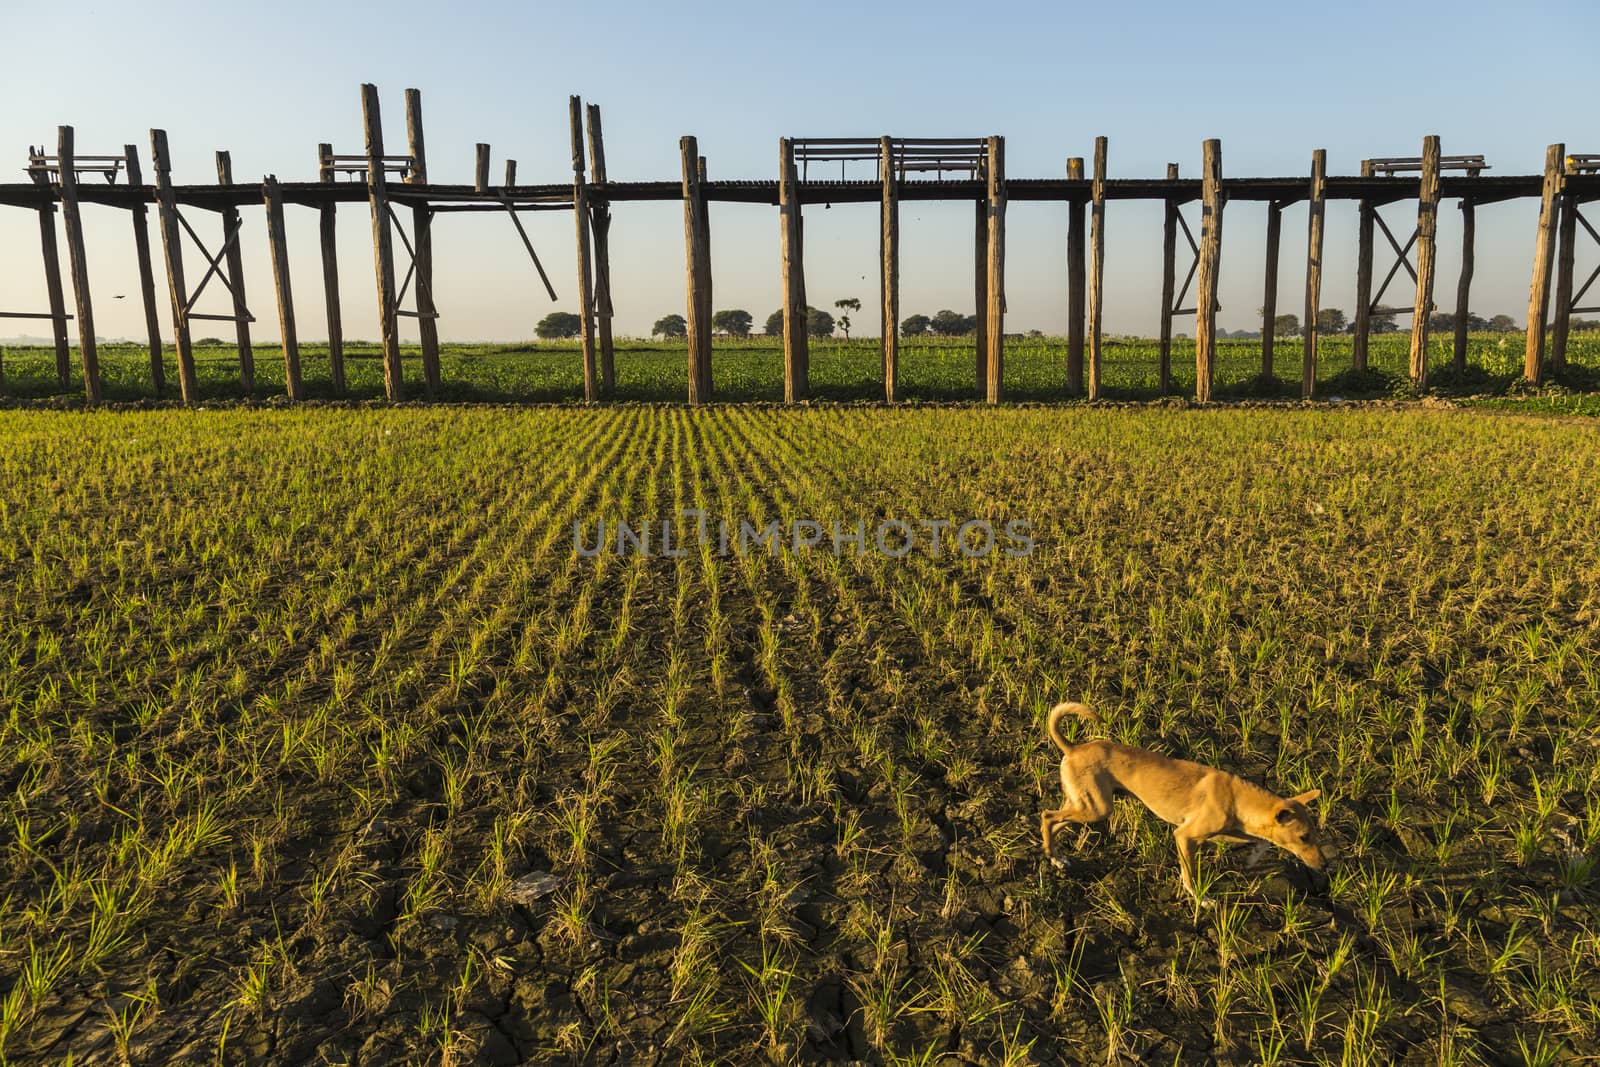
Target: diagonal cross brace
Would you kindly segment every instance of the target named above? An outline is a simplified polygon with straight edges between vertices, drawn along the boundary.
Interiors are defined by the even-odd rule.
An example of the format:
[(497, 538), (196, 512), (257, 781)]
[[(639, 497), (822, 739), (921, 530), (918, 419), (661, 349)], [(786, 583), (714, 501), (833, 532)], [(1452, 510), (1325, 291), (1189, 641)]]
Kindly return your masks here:
[[(1415, 227), (1403, 249), (1377, 210), (1373, 208), (1371, 215), (1396, 253), (1397, 259), (1386, 276), (1376, 295), (1372, 298), (1368, 310), (1368, 314), (1377, 314), (1382, 304), (1382, 296), (1402, 265), (1415, 283), (1417, 274), (1409, 259), (1409, 254), (1419, 237), (1420, 229)], [(1406, 313), (1406, 309), (1392, 309), (1397, 313)]]
[[(1183, 308), (1183, 302), (1196, 275), (1199, 262), (1199, 246), (1180, 209), (1173, 212), (1185, 237), (1190, 246), (1194, 257), (1182, 286), (1174, 299), (1174, 305), (1170, 311), (1171, 315), (1185, 315), (1196, 314), (1197, 308)], [(1222, 310), (1219, 300), (1214, 306), (1214, 310)]]
[[(1571, 299), (1571, 311), (1584, 312), (1593, 312), (1595, 308), (1583, 308), (1577, 307), (1583, 297), (1600, 276), (1600, 265), (1588, 276), (1588, 278)], [(1582, 214), (1577, 205), (1573, 203), (1572, 208), (1576, 220), (1586, 230), (1593, 240), (1600, 244), (1600, 235)]]
[[(173, 211), (182, 226), (208, 261), (209, 266), (208, 270), (183, 307), (183, 313), (188, 316), (212, 277), (217, 276), (230, 293), (237, 297), (229, 280), (224, 272), (220, 271), (221, 262), (231, 247), (237, 242), (242, 226), (234, 226), (228, 234), (224, 244), (214, 256), (180, 211)], [(255, 322), (255, 317), (246, 310), (246, 321)]]
[[(416, 252), (391, 204), (386, 202), (387, 213), (410, 259), (410, 263), (404, 278), (397, 291), (395, 299), (397, 314), (418, 318), (439, 318), (437, 311), (426, 313), (420, 312), (420, 294), (426, 290), (431, 299), (431, 289), (428, 285), (427, 280), (417, 273)], [(417, 275), (419, 290), (419, 309), (415, 311), (399, 310), (413, 275)], [(433, 213), (430, 209), (429, 213), (430, 219)]]

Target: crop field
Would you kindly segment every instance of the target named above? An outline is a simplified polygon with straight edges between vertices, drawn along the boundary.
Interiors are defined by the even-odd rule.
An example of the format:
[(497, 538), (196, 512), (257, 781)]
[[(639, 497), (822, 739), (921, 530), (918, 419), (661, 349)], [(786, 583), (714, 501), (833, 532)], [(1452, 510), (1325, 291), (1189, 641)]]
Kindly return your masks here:
[[(1600, 440), (1592, 421), (1472, 410), (750, 407), (0, 411), (0, 1051), (5, 1063), (244, 1063), (1525, 1064), (1594, 1063), (1600, 1051)], [(1313, 809), (1338, 857), (1316, 875), (1282, 853), (1211, 844), (1200, 858), (1213, 909), (1181, 896), (1171, 829), (1127, 799), (1104, 830), (1061, 834), (1062, 870), (1042, 856), (1037, 813), (1061, 798), (1044, 712), (1063, 698), (1089, 702), (1106, 725), (1068, 727), (1224, 767), (1284, 795), (1320, 787)], [(781, 541), (722, 548), (717, 528), (781, 524)], [(993, 523), (995, 548), (951, 538), (968, 519)], [(649, 552), (614, 533), (651, 524)]]
[[(553, 402), (582, 400), (581, 354), (575, 341), (530, 344), (446, 344), (441, 355), (444, 382), (439, 399), (460, 402)], [(1519, 390), (1525, 341), (1521, 333), (1471, 334), (1466, 374), (1453, 370), (1451, 337), (1432, 335), (1429, 387), (1453, 395), (1494, 395)], [(1319, 341), (1319, 396), (1380, 396), (1409, 391), (1409, 332), (1372, 335), (1366, 374), (1352, 372), (1351, 337), (1333, 334)], [(910, 401), (972, 400), (976, 395), (973, 338), (908, 337), (901, 340), (899, 399)], [(880, 340), (871, 338), (811, 340), (811, 394), (822, 401), (882, 400)], [(1273, 379), (1262, 379), (1260, 341), (1219, 340), (1214, 386), (1218, 397), (1300, 397), (1301, 338), (1278, 339)], [(712, 369), (716, 396), (722, 400), (782, 401), (783, 351), (778, 338), (716, 338)], [(617, 400), (682, 402), (687, 390), (684, 342), (618, 340), (616, 358)], [(1005, 387), (1009, 401), (1066, 400), (1066, 343), (1062, 338), (1022, 336), (1006, 340)], [(1115, 400), (1159, 397), (1159, 346), (1154, 340), (1106, 338), (1102, 359), (1105, 396)], [(56, 374), (53, 348), (0, 347), (0, 396), (40, 398), (61, 394), (82, 398), (82, 385), (75, 362), (70, 386), (63, 392)], [(1600, 332), (1584, 332), (1570, 337), (1567, 370), (1554, 385), (1564, 396), (1537, 405), (1573, 413), (1600, 413)], [(146, 350), (140, 345), (110, 345), (100, 349), (104, 395), (109, 400), (126, 402), (154, 396)], [(201, 395), (213, 401), (240, 397), (238, 353), (231, 345), (200, 346), (195, 353)], [(356, 399), (383, 398), (382, 350), (369, 342), (345, 343), (348, 395)], [(284, 396), (282, 353), (275, 345), (255, 345), (256, 398)], [(301, 345), (306, 396), (326, 399), (334, 396), (326, 345)], [(1178, 337), (1171, 357), (1173, 393), (1194, 395), (1194, 341)], [(403, 355), (408, 400), (424, 396), (420, 350), (406, 346)], [(164, 363), (169, 396), (177, 395), (177, 365), (169, 345)]]

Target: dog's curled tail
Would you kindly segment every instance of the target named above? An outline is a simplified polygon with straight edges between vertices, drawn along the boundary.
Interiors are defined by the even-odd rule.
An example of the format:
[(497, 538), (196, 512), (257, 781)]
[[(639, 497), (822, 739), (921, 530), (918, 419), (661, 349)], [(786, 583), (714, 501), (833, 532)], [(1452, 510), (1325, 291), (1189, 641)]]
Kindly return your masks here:
[(1066, 754), (1069, 750), (1069, 746), (1060, 732), (1059, 723), (1063, 716), (1074, 715), (1100, 725), (1102, 721), (1088, 706), (1075, 702), (1062, 702), (1053, 707), (1049, 714), (1047, 722), (1047, 730), (1054, 743)]

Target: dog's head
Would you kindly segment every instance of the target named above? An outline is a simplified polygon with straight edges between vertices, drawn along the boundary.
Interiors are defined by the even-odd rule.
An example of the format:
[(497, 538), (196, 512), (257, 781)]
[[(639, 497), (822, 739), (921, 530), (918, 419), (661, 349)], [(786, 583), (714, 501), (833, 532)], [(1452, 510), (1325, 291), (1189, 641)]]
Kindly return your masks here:
[(1320, 790), (1314, 789), (1281, 802), (1274, 813), (1273, 836), (1274, 842), (1300, 859), (1311, 869), (1321, 869), (1325, 863), (1317, 823), (1306, 804), (1320, 796)]

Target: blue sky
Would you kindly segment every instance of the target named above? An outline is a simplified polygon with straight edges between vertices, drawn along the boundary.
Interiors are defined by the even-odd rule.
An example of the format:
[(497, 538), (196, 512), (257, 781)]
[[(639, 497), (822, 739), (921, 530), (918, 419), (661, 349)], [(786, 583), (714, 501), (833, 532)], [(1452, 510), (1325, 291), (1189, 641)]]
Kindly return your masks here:
[[(713, 178), (772, 178), (780, 136), (1005, 136), (1012, 177), (1059, 176), (1069, 155), (1091, 156), (1094, 136), (1107, 135), (1112, 177), (1161, 177), (1168, 161), (1196, 174), (1204, 138), (1221, 137), (1225, 175), (1307, 174), (1313, 148), (1327, 148), (1330, 174), (1354, 174), (1362, 157), (1419, 154), (1423, 135), (1439, 134), (1446, 153), (1483, 152), (1497, 173), (1535, 173), (1550, 142), (1600, 152), (1589, 52), (1600, 26), (1593, 4), (1347, 4), (1334, 9), (1280, 3), (1089, 5), (639, 3), (617, 0), (596, 16), (577, 4), (186, 4), (6, 5), (0, 12), (0, 37), (13, 43), (0, 70), (0, 172), (19, 182), (28, 143), (55, 143), (57, 124), (74, 124), (80, 153), (112, 152), (135, 142), (148, 162), (149, 128), (168, 130), (178, 182), (214, 181), (214, 149), (230, 149), (236, 180), (314, 179), (316, 143), (361, 150), (360, 82), (379, 85), (389, 145), (404, 151), (403, 89), (422, 89), (432, 179), (470, 182), (475, 142), (492, 143), (495, 181), (510, 155), (525, 182), (568, 178), (567, 95), (577, 93), (603, 107), (609, 173), (616, 180), (676, 178), (680, 135), (696, 134)], [(562, 299), (550, 303), (504, 217), (443, 215), (435, 222), (436, 295), (447, 340), (522, 339), (549, 309), (574, 309), (574, 231), (568, 214), (534, 215), (530, 230)], [(612, 232), (617, 332), (643, 335), (657, 316), (684, 309), (682, 206), (675, 202), (618, 205)], [(956, 203), (904, 206), (902, 312), (972, 311), (972, 206)], [(1065, 207), (1016, 203), (1008, 216), (1008, 329), (1065, 331)], [(819, 306), (847, 296), (864, 301), (857, 332), (877, 332), (876, 207), (807, 208), (808, 295)], [(715, 307), (745, 307), (761, 322), (779, 303), (777, 209), (712, 205)], [(1113, 202), (1107, 209), (1106, 329), (1153, 333), (1159, 300), (1160, 206)], [(1525, 319), (1536, 201), (1480, 207), (1473, 310)], [(139, 336), (142, 323), (127, 215), (86, 209), (97, 323), (102, 336)], [(1252, 329), (1262, 290), (1263, 206), (1235, 203), (1225, 216), (1220, 325)], [(348, 337), (377, 334), (369, 225), (364, 206), (341, 209), (342, 304)], [(35, 217), (0, 208), (0, 310), (44, 309)], [(325, 336), (314, 212), (290, 207), (291, 263), (302, 338)], [(1323, 305), (1352, 307), (1355, 208), (1337, 202), (1328, 209)], [(277, 335), (262, 213), (247, 209), (244, 253), (257, 337)], [(1299, 310), (1304, 276), (1305, 207), (1285, 213), (1279, 308)], [(1459, 248), (1459, 211), (1441, 208), (1439, 305), (1453, 307)], [(213, 282), (201, 309), (223, 311), (227, 292)], [(1389, 207), (1392, 228), (1411, 228), (1415, 208)], [(198, 211), (192, 219), (208, 239), (221, 223)]]

